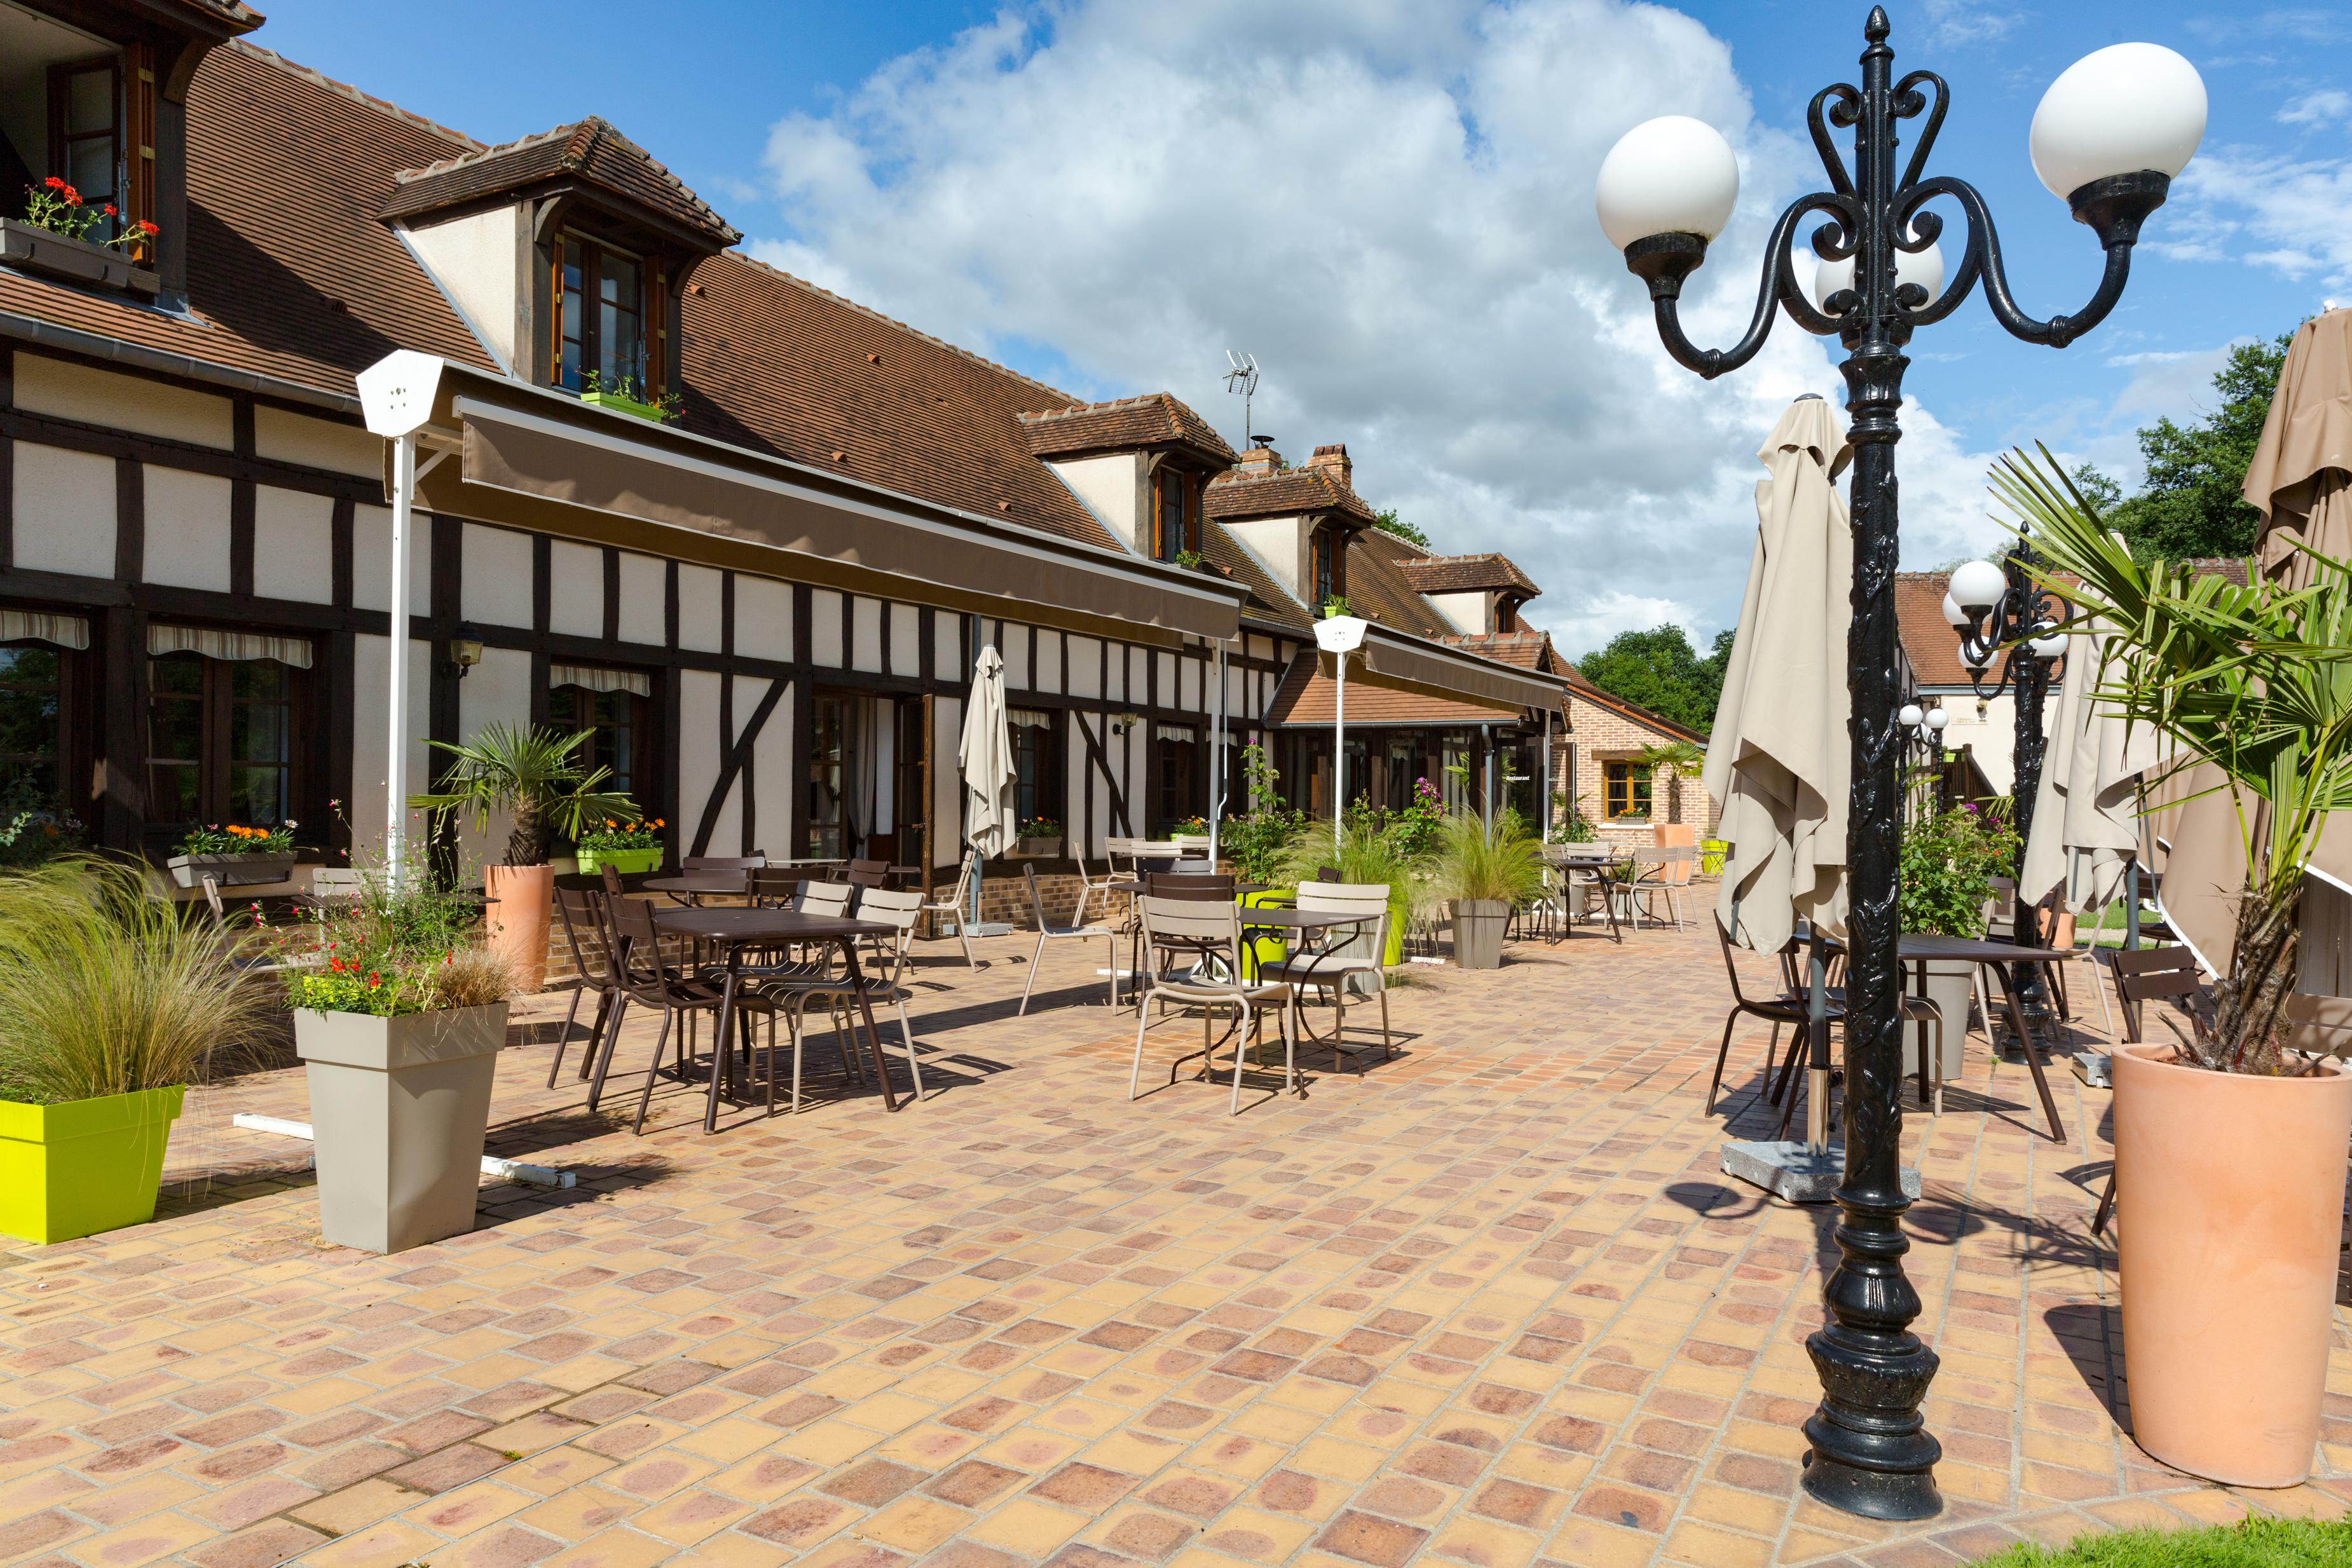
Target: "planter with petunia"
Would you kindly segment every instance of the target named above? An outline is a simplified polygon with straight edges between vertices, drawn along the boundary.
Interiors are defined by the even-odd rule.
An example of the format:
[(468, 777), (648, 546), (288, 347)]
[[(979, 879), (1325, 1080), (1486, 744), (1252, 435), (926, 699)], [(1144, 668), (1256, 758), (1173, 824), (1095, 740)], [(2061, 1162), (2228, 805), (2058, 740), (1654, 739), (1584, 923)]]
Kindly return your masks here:
[(22, 216), (0, 220), (0, 262), (68, 282), (149, 296), (161, 293), (161, 276), (146, 264), (160, 229), (152, 222), (127, 219), (110, 204), (86, 204), (75, 187), (53, 175), (37, 185), (27, 187)]
[(498, 1051), (503, 1046), (513, 979), (505, 959), (482, 939), (477, 904), (435, 873), (421, 854), (395, 880), (378, 867), (362, 870), (360, 890), (347, 904), (312, 912), (309, 925), (276, 934), (299, 1053), (305, 1065), (316, 1154), (322, 1235), (331, 1242), (383, 1254), (424, 1245), (471, 1228)]
[(1053, 820), (1041, 817), (1022, 821), (1018, 826), (1015, 847), (1011, 852), (1013, 858), (1054, 858), (1061, 855), (1063, 843), (1061, 825)]
[(184, 835), (177, 852), (165, 862), (178, 886), (197, 888), (208, 874), (221, 887), (281, 883), (289, 879), (298, 860), (292, 834), (298, 824), (291, 821), (273, 826), (213, 825), (192, 828)]
[(627, 822), (607, 818), (601, 828), (583, 833), (577, 841), (575, 860), (579, 874), (596, 875), (606, 866), (624, 873), (642, 873), (658, 869), (664, 854), (660, 831), (667, 825), (665, 818)]

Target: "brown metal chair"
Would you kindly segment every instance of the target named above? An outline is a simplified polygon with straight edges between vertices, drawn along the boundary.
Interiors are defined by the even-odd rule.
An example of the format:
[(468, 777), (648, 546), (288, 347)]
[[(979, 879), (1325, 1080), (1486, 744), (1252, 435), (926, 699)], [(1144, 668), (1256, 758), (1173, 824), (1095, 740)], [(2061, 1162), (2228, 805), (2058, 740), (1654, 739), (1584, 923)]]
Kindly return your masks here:
[[(1771, 1083), (1780, 1029), (1785, 1025), (1801, 1033), (1810, 1020), (1810, 999), (1800, 990), (1789, 990), (1771, 998), (1747, 998), (1733, 956), (1733, 945), (1719, 915), (1715, 918), (1720, 948), (1731, 988), (1733, 1005), (1727, 1019), (1704, 1113), (1710, 1113), (1725, 1071), (1731, 1037), (1738, 1019), (1745, 1014), (1772, 1023), (1762, 1082)], [(1832, 998), (1826, 1003), (1832, 1022), (1842, 1018), (1843, 1007)], [(1801, 1048), (1792, 1042), (1792, 1053)]]
[[(2126, 1042), (2141, 1043), (2143, 1020), (2141, 1002), (2165, 997), (2195, 997), (2202, 993), (2202, 970), (2187, 946), (2102, 952), (2101, 960), (2108, 965), (2113, 975)], [(2103, 1234), (2116, 1204), (2116, 1173), (2112, 1167), (2091, 1228), (2095, 1236)]]
[(889, 862), (882, 860), (855, 859), (848, 862), (845, 880), (855, 886), (879, 888), (886, 884), (889, 871)]
[(768, 862), (764, 854), (754, 854), (747, 856), (689, 856), (682, 858), (680, 864), (683, 871), (728, 870), (751, 870), (766, 868)]
[[(608, 1040), (599, 1053), (587, 1103), (592, 1111), (596, 1107), (620, 1034), (620, 1024), (630, 1001), (663, 1009), (663, 1021), (648, 1067), (632, 1131), (641, 1135), (655, 1080), (659, 1072), (673, 1025), (698, 1011), (717, 1013), (723, 997), (719, 988), (695, 977), (690, 967), (668, 964), (662, 956), (659, 932), (648, 905), (637, 899), (614, 898), (607, 901), (610, 932), (614, 943), (618, 998)], [(728, 1071), (728, 1042), (714, 1040), (713, 1073)], [(688, 1050), (681, 1027), (677, 1067), (683, 1071)]]
[(798, 871), (783, 868), (753, 868), (748, 872), (746, 894), (754, 904), (769, 906), (787, 906), (793, 903), (807, 878)]
[(593, 1068), (620, 988), (612, 960), (614, 948), (604, 907), (604, 895), (591, 889), (558, 887), (555, 891), (555, 907), (575, 971), (571, 1001), (551, 1067), (547, 1087), (554, 1088), (583, 993), (593, 990), (598, 997), (589, 1043), (583, 1051), (577, 1076), (584, 1081)]

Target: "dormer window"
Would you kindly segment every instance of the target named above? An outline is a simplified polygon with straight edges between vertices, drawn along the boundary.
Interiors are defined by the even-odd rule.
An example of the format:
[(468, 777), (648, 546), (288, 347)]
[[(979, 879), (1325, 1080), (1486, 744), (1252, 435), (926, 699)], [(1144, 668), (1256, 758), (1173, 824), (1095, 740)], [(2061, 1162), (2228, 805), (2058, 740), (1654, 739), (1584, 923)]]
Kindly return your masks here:
[(1518, 600), (1507, 596), (1500, 596), (1496, 599), (1494, 618), (1494, 630), (1497, 632), (1514, 632), (1519, 630), (1517, 614)]
[(657, 275), (657, 266), (585, 236), (566, 234), (560, 243), (554, 328), (556, 383), (570, 390), (616, 392), (650, 403), (660, 394), (658, 358), (646, 355), (648, 305), (656, 305), (657, 292), (647, 289), (648, 275)]
[(1344, 600), (1347, 596), (1345, 549), (1346, 535), (1339, 528), (1328, 525), (1316, 529), (1310, 538), (1310, 580), (1312, 591), (1308, 608), (1318, 612), (1334, 600)]
[[(50, 68), (50, 168), (78, 190), (85, 206), (120, 206), (126, 180), (124, 170), (120, 57), (112, 56)], [(105, 220), (89, 233), (91, 238), (111, 238), (119, 220)]]
[(1186, 556), (1198, 556), (1203, 548), (1204, 531), (1201, 508), (1201, 476), (1184, 470), (1162, 467), (1154, 474), (1150, 556), (1160, 561), (1174, 562)]

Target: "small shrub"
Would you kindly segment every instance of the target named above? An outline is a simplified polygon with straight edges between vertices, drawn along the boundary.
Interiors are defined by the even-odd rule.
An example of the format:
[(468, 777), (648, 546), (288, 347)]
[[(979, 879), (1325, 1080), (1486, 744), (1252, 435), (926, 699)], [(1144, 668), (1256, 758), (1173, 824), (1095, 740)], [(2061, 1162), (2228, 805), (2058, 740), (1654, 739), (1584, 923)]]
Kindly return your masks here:
[(1964, 803), (1910, 825), (1904, 831), (1899, 861), (1901, 928), (1904, 932), (1980, 938), (1987, 929), (1984, 907), (1991, 878), (2012, 870), (2020, 841), (2002, 808), (1982, 809), (1973, 803)]

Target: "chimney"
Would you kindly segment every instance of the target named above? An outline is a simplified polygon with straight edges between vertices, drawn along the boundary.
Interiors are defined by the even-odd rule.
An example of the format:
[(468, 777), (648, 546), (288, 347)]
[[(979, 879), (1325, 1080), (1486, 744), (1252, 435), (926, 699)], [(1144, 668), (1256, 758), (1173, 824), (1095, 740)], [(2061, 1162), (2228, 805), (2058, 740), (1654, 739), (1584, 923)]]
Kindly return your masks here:
[(1323, 470), (1335, 478), (1342, 486), (1352, 489), (1352, 465), (1344, 444), (1328, 444), (1317, 446), (1308, 464), (1308, 468)]
[(1246, 478), (1263, 476), (1278, 471), (1283, 465), (1279, 454), (1268, 445), (1261, 445), (1249, 449), (1242, 454), (1235, 471)]

